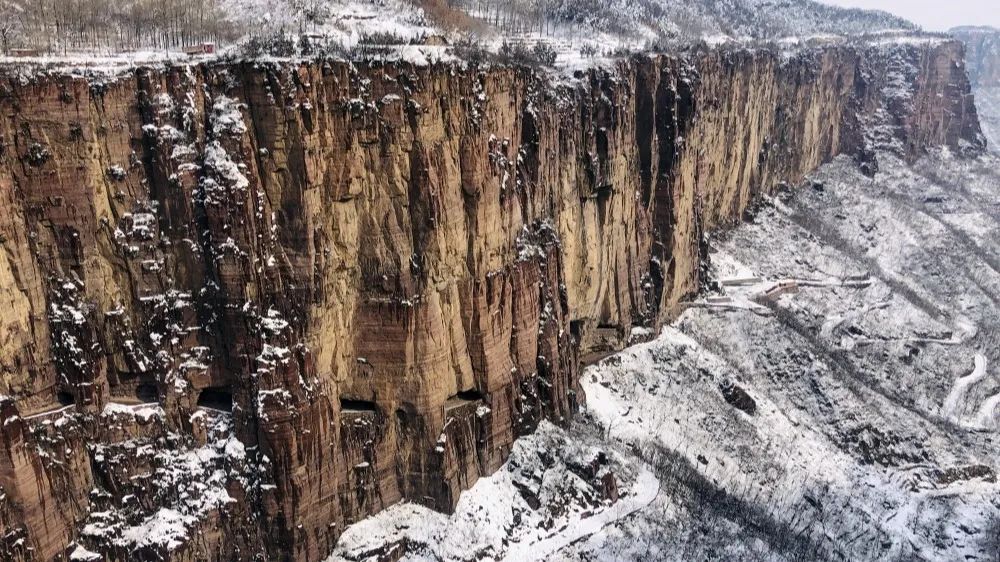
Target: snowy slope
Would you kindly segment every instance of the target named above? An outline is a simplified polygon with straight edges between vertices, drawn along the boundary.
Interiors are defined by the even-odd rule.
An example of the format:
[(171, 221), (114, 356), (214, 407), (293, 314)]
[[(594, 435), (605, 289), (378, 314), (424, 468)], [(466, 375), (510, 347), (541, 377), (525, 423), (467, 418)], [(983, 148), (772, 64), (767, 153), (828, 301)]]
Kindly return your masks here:
[[(370, 57), (372, 44), (380, 55), (388, 45), (408, 52), (393, 54), (417, 61), (450, 59), (439, 38), (447, 37), (450, 42), (470, 41), (496, 52), (507, 42), (530, 45), (543, 41), (560, 53), (557, 66), (573, 68), (592, 65), (621, 52), (665, 48), (702, 40), (713, 44), (725, 41), (753, 42), (777, 40), (792, 41), (877, 34), (905, 35), (917, 32), (915, 25), (887, 13), (839, 8), (807, 0), (556, 0), (544, 2), (473, 0), (207, 0), (225, 31), (208, 37), (217, 43), (215, 56), (258, 57), (264, 56), (293, 57), (323, 54), (356, 58)], [(98, 69), (192, 60), (181, 49), (196, 39), (164, 44), (144, 44), (141, 38), (121, 52), (122, 45), (91, 39), (79, 45), (67, 37), (50, 42), (41, 31), (26, 28), (24, 38), (14, 43), (41, 47), (37, 54), (26, 56), (0, 56), (0, 63), (54, 65)], [(422, 47), (429, 39), (438, 46)], [(211, 58), (199, 55), (194, 60)]]
[[(1000, 161), (991, 156), (965, 162), (943, 151), (909, 167), (885, 154), (876, 179), (865, 178), (848, 159), (840, 159), (818, 171), (812, 185), (762, 204), (750, 222), (712, 241), (714, 271), (721, 290), (690, 308), (656, 340), (629, 349), (586, 370), (581, 379), (587, 394), (587, 409), (568, 432), (547, 425), (540, 434), (520, 441), (508, 467), (463, 495), (457, 514), (448, 517), (412, 505), (398, 506), (348, 529), (331, 560), (373, 560), (378, 548), (391, 543), (403, 560), (885, 560), (994, 560), (1000, 539), (1000, 488), (997, 484), (1000, 376)], [(608, 502), (531, 503), (538, 493), (524, 484), (525, 474), (540, 474), (550, 490), (595, 450), (605, 452), (622, 496), (620, 509)], [(590, 485), (569, 484), (550, 497), (576, 497)]]
[(421, 40), (424, 36), (439, 32), (415, 3), (404, 0), (338, 0), (315, 2), (300, 2), (293, 0), (220, 0), (230, 17), (247, 25), (250, 36), (264, 36), (277, 33), (297, 34), (302, 33), (312, 33), (326, 36), (331, 40), (349, 47), (355, 45), (364, 38), (382, 35), (391, 35), (404, 42)]
[[(693, 39), (723, 35), (736, 38), (771, 39), (794, 36), (808, 36), (821, 34), (854, 35), (893, 31), (916, 31), (915, 25), (903, 19), (884, 12), (840, 8), (808, 0), (568, 0), (551, 3), (547, 19), (557, 25), (627, 36), (666, 37)], [(500, 19), (474, 9), (482, 4), (476, 0), (459, 0), (458, 4), (494, 23)], [(524, 19), (539, 19), (537, 15), (530, 12)], [(511, 11), (517, 14), (511, 2)]]
[[(515, 28), (526, 28), (536, 25), (544, 29), (543, 20), (553, 25), (625, 36), (669, 34), (693, 38), (719, 34), (760, 39), (821, 34), (854, 35), (887, 31), (916, 31), (916, 25), (885, 12), (841, 8), (809, 0), (559, 0), (544, 3), (522, 2), (486, 2), (479, 0), (453, 0), (446, 4), (474, 16), (503, 33)], [(429, 30), (434, 23), (429, 12), (423, 9), (424, 2), (400, 0), (341, 0), (321, 2), (299, 2), (291, 0), (223, 0), (226, 12), (236, 21), (243, 21), (264, 29), (291, 32), (331, 32), (352, 36), (381, 32), (397, 33), (403, 37), (412, 37)], [(451, 32), (449, 22), (438, 22), (437, 28)]]

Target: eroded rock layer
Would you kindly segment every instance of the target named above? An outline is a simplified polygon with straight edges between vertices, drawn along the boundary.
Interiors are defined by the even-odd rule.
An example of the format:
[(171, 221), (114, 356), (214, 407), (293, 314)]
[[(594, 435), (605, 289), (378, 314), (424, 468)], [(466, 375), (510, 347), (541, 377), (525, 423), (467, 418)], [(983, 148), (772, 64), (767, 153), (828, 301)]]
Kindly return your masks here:
[(737, 221), (752, 198), (794, 181), (838, 153), (850, 153), (870, 167), (876, 145), (914, 156), (933, 144), (978, 151), (983, 144), (957, 42), (811, 50), (790, 57), (765, 51), (701, 52), (682, 57), (637, 58), (554, 85), (528, 69), (340, 63), (218, 64), (135, 71), (103, 82), (54, 75), (25, 80), (9, 75), (0, 86), (0, 246), (0, 487), (0, 557), (11, 560), (254, 559), (317, 560), (330, 552), (343, 527), (404, 498), (449, 511), (463, 489), (501, 465), (515, 440), (545, 418), (565, 423), (583, 400), (577, 381), (581, 361), (619, 348), (656, 328), (699, 288), (704, 232)]

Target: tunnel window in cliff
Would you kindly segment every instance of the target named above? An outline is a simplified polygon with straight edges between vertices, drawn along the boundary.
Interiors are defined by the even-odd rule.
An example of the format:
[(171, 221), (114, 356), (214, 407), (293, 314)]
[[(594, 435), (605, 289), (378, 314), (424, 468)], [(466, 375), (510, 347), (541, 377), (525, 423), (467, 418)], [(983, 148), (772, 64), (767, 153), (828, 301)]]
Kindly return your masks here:
[(466, 401), (478, 401), (484, 398), (481, 392), (476, 389), (469, 389), (467, 390), (459, 391), (455, 397), (459, 400)]
[(341, 414), (369, 414), (374, 415), (377, 411), (377, 407), (374, 402), (341, 397)]
[(61, 406), (69, 406), (74, 404), (75, 402), (74, 396), (70, 393), (65, 391), (59, 391), (57, 394), (57, 400)]
[(200, 407), (227, 412), (232, 412), (233, 408), (233, 400), (231, 387), (212, 387), (203, 389), (200, 393), (196, 404)]
[(444, 408), (447, 415), (458, 415), (457, 412), (462, 411), (469, 413), (475, 412), (478, 407), (484, 403), (484, 394), (475, 388), (460, 391), (451, 397), (445, 402)]
[(154, 384), (144, 383), (136, 385), (135, 394), (134, 392), (136, 400), (143, 403), (154, 403), (159, 401), (159, 394), (157, 388)]

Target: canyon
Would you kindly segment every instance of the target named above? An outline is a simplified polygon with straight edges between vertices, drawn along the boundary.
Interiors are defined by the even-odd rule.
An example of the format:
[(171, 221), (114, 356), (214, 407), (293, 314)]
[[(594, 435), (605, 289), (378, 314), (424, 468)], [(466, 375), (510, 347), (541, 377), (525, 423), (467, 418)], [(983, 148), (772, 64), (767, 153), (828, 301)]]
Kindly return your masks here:
[[(580, 385), (581, 366), (653, 336), (707, 284), (707, 235), (738, 223), (759, 197), (787, 189), (836, 156), (850, 157), (868, 176), (878, 173), (880, 151), (911, 162), (938, 145), (974, 157), (985, 149), (960, 42), (940, 38), (902, 37), (795, 49), (697, 48), (680, 54), (637, 56), (565, 77), (522, 66), (362, 61), (221, 62), (140, 68), (105, 76), (5, 70), (0, 88), (0, 246), (0, 419), (0, 557), (11, 560), (317, 560), (332, 552), (345, 528), (405, 499), (446, 513), (455, 509), (461, 493), (505, 463), (522, 435), (568, 423), (587, 399)], [(593, 468), (604, 493), (614, 496), (614, 476)]]

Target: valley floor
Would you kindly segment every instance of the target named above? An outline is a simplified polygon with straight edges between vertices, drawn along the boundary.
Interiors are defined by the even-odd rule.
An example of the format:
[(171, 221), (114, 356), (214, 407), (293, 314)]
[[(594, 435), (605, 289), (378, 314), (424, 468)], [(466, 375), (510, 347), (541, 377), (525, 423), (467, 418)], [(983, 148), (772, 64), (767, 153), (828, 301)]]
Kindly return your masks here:
[(744, 224), (711, 240), (716, 292), (696, 302), (654, 341), (634, 346), (587, 369), (582, 376), (588, 405), (568, 431), (544, 424), (537, 433), (519, 441), (506, 467), (463, 494), (456, 513), (448, 517), (411, 504), (398, 505), (347, 530), (331, 560), (375, 560), (389, 552), (406, 560), (997, 560), (1000, 549), (1000, 432), (1000, 162), (993, 155), (966, 161), (941, 151), (909, 167), (885, 154), (875, 180), (863, 177), (849, 159), (839, 159), (818, 171), (809, 185), (765, 201)]

